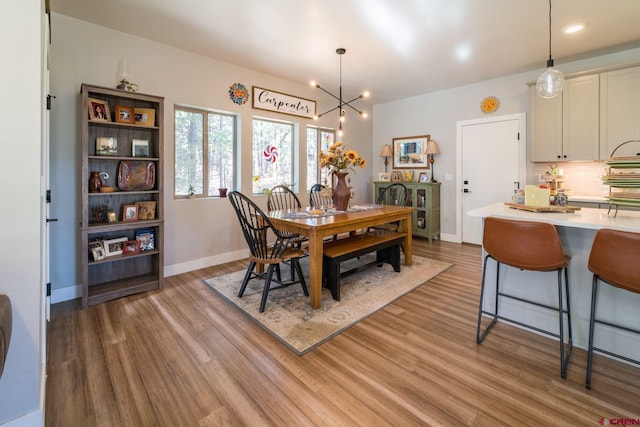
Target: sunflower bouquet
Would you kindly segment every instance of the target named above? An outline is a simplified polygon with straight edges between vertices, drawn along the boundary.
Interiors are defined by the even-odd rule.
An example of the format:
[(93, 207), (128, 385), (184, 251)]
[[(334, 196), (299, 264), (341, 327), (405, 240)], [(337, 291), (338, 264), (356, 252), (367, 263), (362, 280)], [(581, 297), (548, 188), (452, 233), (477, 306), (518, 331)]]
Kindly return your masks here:
[(319, 154), (320, 166), (322, 168), (326, 167), (331, 173), (338, 172), (344, 172), (348, 169), (354, 170), (355, 167), (365, 168), (366, 164), (366, 160), (359, 155), (355, 150), (348, 150), (344, 148), (344, 143), (341, 141), (337, 141), (328, 148), (328, 152), (326, 153), (321, 150)]

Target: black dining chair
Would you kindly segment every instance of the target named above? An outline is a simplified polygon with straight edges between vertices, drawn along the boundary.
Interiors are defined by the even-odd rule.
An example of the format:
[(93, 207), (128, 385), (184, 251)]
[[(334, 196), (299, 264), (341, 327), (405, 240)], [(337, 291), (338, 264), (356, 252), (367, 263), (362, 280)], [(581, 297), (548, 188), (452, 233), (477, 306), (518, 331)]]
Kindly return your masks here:
[[(394, 183), (383, 189), (376, 199), (376, 204), (383, 205), (389, 205), (406, 206), (409, 193), (405, 185), (401, 183)], [(366, 230), (370, 232), (381, 229), (384, 230), (401, 231), (400, 223), (398, 221), (390, 223), (377, 225)], [(401, 248), (404, 254), (404, 247), (401, 243)]]
[[(309, 295), (300, 265), (299, 260), (305, 253), (301, 250), (290, 245), (300, 235), (279, 230), (273, 226), (267, 215), (253, 202), (246, 196), (236, 191), (232, 191), (228, 197), (237, 215), (244, 236), (250, 251), (250, 262), (245, 275), (238, 294), (239, 299), (243, 296), (249, 281), (254, 278), (258, 278), (264, 280), (262, 296), (259, 311), (264, 312), (268, 294), (272, 290), (283, 288), (297, 283), (301, 284), (305, 296)], [(279, 264), (289, 260), (292, 267), (291, 280), (283, 280), (279, 277), (273, 278), (274, 272), (278, 272)], [(267, 269), (265, 273), (256, 273), (255, 268), (258, 263), (266, 265)], [(271, 287), (273, 281), (277, 286)], [(273, 243), (267, 243), (274, 239)]]
[(272, 188), (268, 194), (267, 203), (267, 207), (269, 211), (276, 210), (298, 209), (302, 207), (301, 203), (296, 194), (287, 186), (283, 185), (279, 185)]
[(310, 188), (309, 195), (309, 203), (312, 208), (322, 207), (324, 204), (321, 196), (321, 192), (325, 187), (324, 185), (317, 183)]

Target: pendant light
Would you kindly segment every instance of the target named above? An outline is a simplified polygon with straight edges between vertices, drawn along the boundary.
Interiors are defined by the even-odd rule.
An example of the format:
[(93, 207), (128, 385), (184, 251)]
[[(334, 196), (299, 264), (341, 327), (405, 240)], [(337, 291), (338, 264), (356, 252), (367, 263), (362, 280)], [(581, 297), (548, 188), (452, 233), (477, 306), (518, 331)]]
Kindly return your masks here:
[(538, 95), (544, 98), (552, 98), (560, 94), (562, 91), (564, 83), (564, 76), (560, 71), (553, 69), (554, 62), (551, 53), (551, 0), (549, 0), (549, 58), (547, 61), (547, 70), (541, 74), (537, 80), (536, 86)]
[(369, 96), (369, 92), (365, 91), (358, 96), (348, 101), (343, 100), (342, 95), (342, 55), (346, 54), (346, 49), (342, 48), (337, 48), (336, 52), (340, 57), (339, 93), (338, 97), (327, 90), (314, 81), (310, 82), (311, 86), (318, 88), (336, 99), (338, 102), (337, 106), (321, 114), (315, 115), (312, 119), (316, 120), (322, 116), (334, 110), (338, 110), (339, 116), (338, 138), (343, 136), (343, 124), (345, 121), (345, 107), (348, 107), (355, 111), (364, 118), (367, 118), (367, 113), (356, 108), (351, 104), (355, 101)]

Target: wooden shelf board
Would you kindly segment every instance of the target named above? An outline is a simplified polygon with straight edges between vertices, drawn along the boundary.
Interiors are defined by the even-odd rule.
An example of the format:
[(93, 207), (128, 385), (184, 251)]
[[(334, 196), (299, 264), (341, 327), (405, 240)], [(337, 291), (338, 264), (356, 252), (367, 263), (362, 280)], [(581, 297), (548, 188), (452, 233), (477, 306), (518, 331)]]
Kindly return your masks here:
[(147, 275), (135, 276), (120, 280), (93, 285), (89, 286), (88, 290), (89, 292), (87, 305), (90, 306), (118, 298), (138, 293), (159, 289), (160, 287), (160, 282), (157, 275), (151, 274), (145, 274)]

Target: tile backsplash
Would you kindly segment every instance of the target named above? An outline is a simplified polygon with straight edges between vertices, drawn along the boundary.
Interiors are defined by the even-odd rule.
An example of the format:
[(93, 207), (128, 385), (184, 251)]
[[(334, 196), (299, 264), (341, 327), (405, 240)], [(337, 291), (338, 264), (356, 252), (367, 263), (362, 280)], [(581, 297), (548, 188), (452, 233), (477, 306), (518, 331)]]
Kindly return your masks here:
[[(564, 174), (566, 177), (562, 185), (568, 195), (595, 196), (606, 196), (609, 191), (609, 187), (603, 184), (599, 176), (605, 175), (605, 168), (608, 166), (603, 162), (559, 162), (557, 165), (559, 169), (563, 169)], [(539, 174), (544, 174), (551, 171), (550, 164), (540, 163), (534, 163), (534, 176), (537, 178)]]

